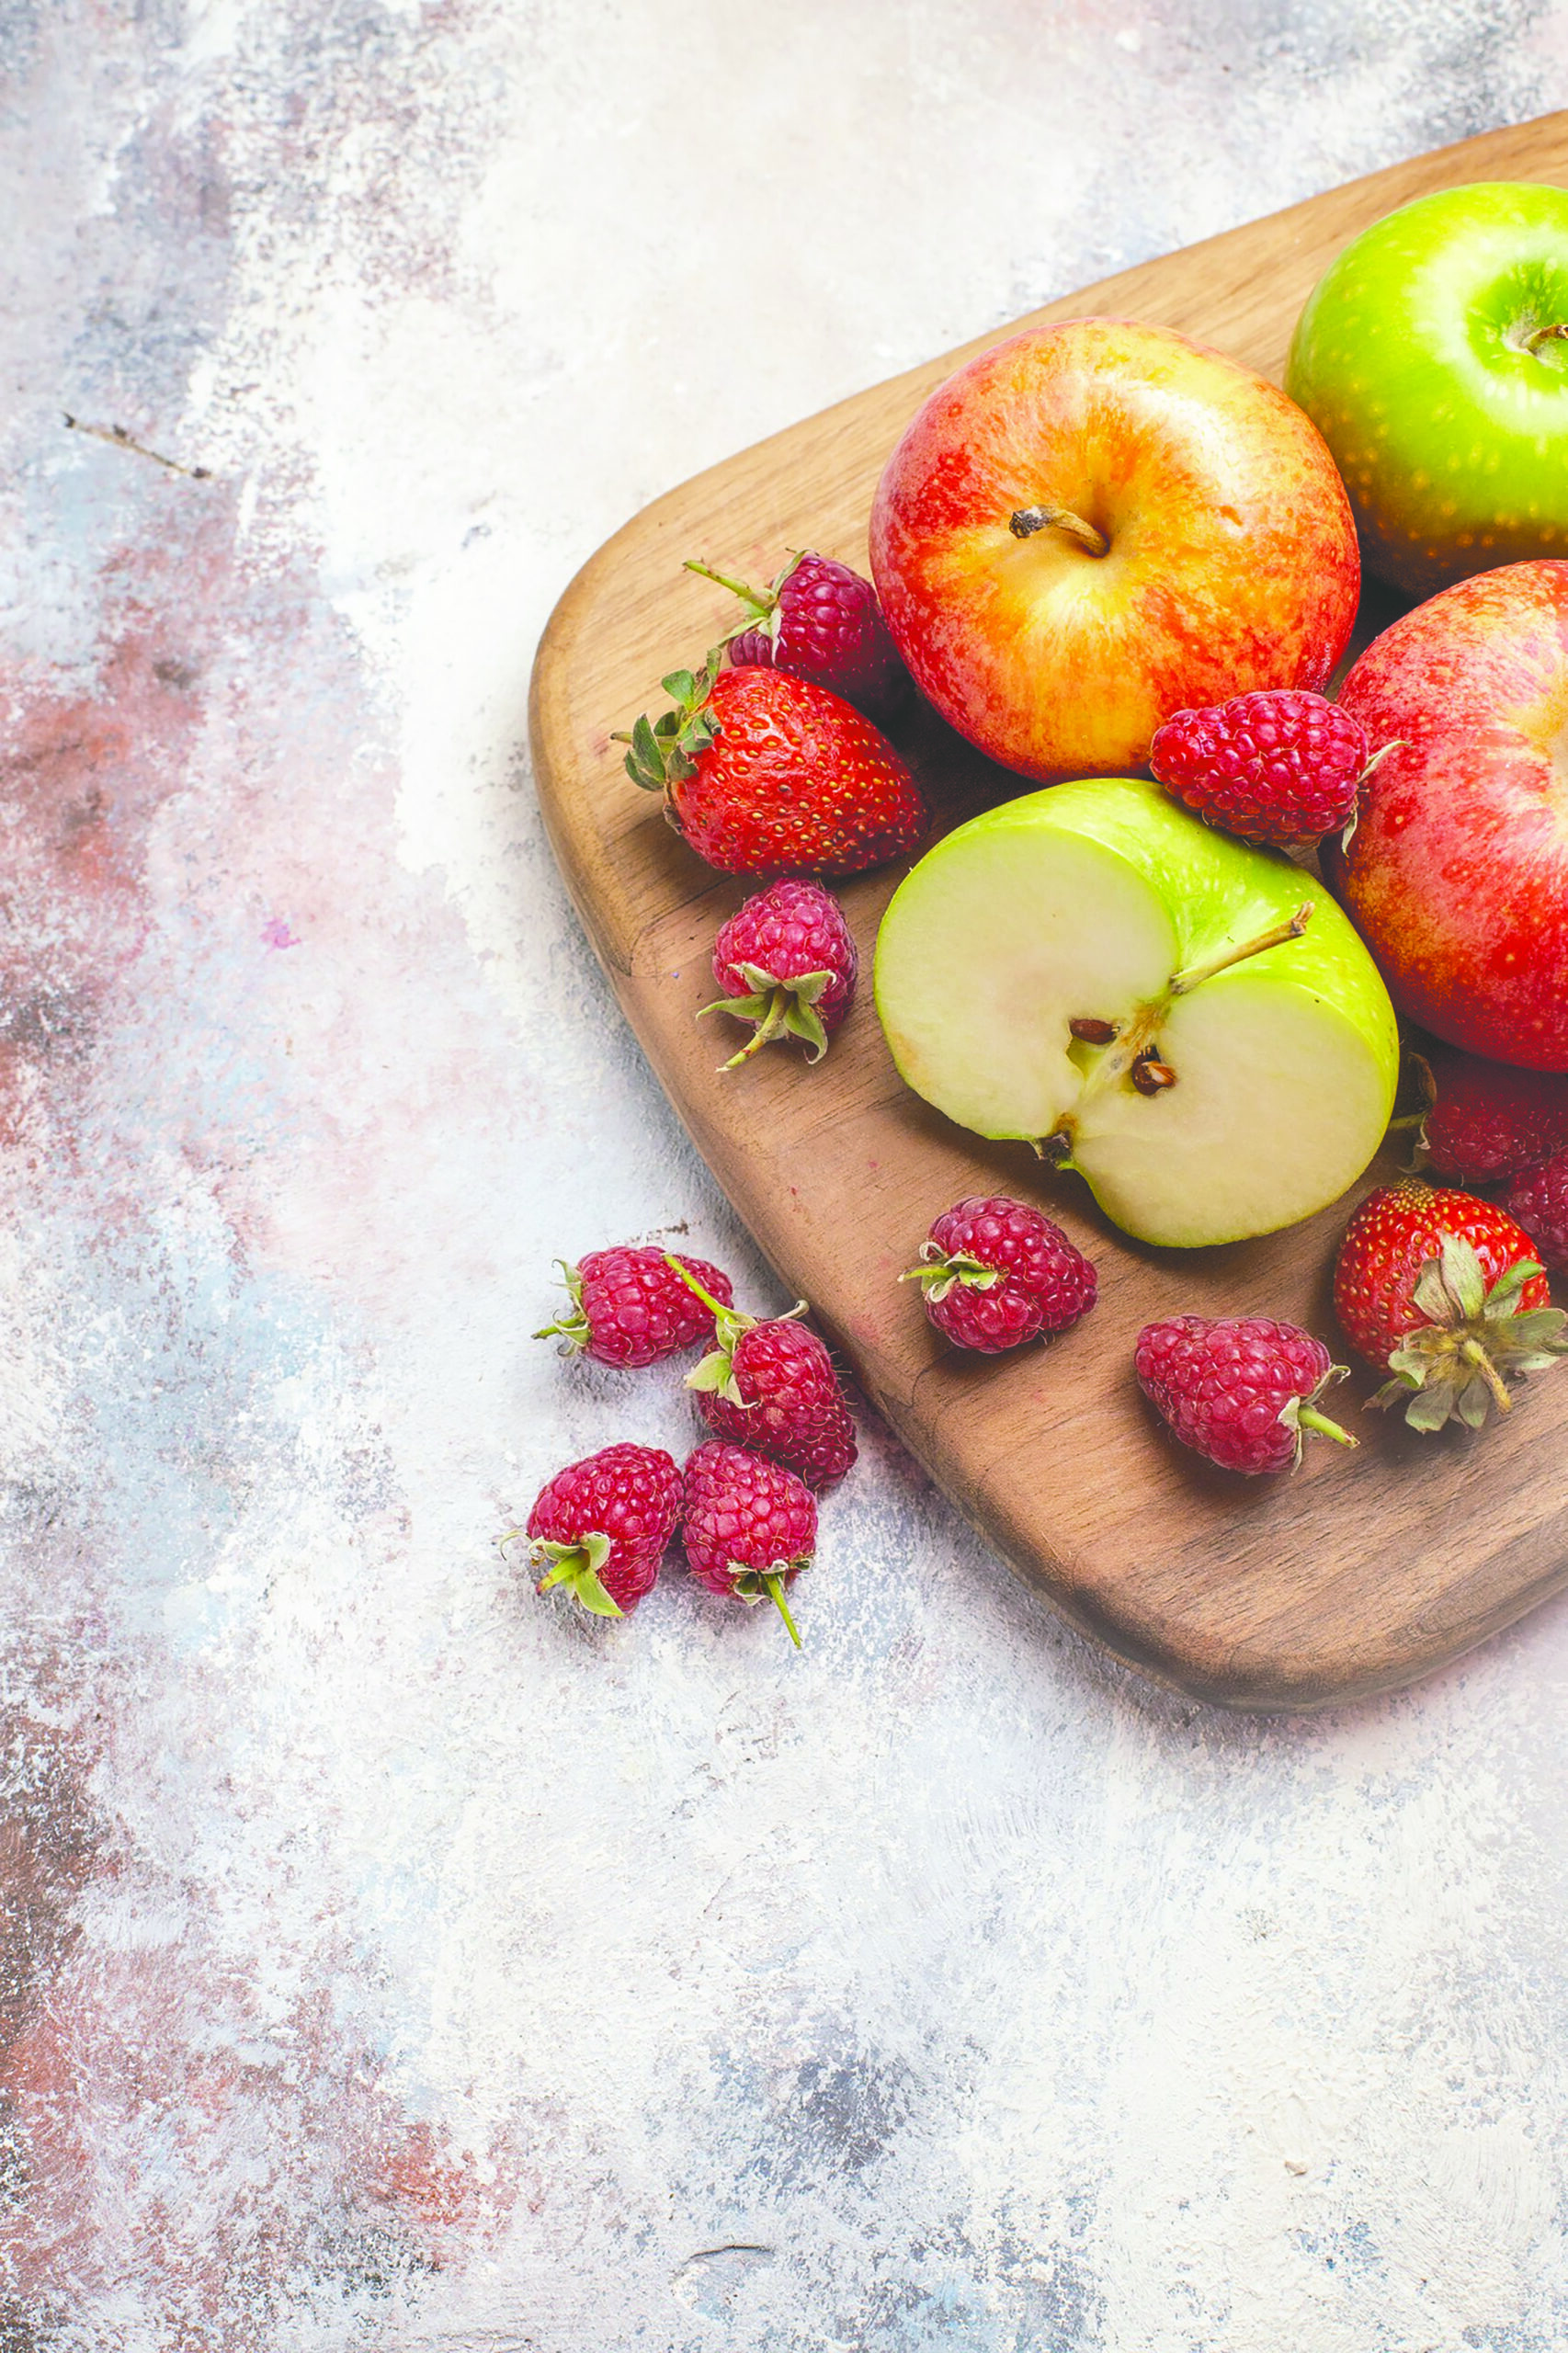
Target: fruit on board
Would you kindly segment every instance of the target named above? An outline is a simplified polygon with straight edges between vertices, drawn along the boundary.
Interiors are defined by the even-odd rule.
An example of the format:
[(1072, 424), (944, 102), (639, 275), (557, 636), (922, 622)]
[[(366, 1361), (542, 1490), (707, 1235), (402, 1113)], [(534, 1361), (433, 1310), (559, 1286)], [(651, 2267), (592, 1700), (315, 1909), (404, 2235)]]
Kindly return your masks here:
[(1236, 696), (1219, 705), (1176, 712), (1154, 733), (1149, 762), (1156, 780), (1196, 814), (1239, 838), (1281, 846), (1309, 840), (1344, 828), (1357, 808), (1358, 790), (1369, 761), (1366, 735), (1358, 722), (1316, 692), (1279, 688)]
[(1026, 796), (968, 822), (931, 849), (896, 891), (882, 921), (874, 961), (877, 1006), (897, 1067), (915, 1090), (960, 1123), (987, 1137), (1028, 1139), (1057, 1164), (1076, 1166), (1111, 1219), (1148, 1242), (1191, 1245), (1233, 1240), (1289, 1225), (1332, 1201), (1367, 1165), (1382, 1137), (1393, 1103), (1399, 1060), (1393, 1012), (1372, 960), (1329, 894), (1280, 855), (1213, 831), (1150, 782), (1121, 779), (1076, 780)]
[(730, 590), (743, 600), (744, 610), (724, 642), (731, 665), (772, 666), (824, 686), (880, 722), (893, 715), (908, 699), (911, 681), (889, 633), (873, 585), (843, 563), (806, 550), (793, 555), (762, 593), (698, 560), (687, 560), (687, 568)]
[(1500, 1206), (1526, 1231), (1540, 1260), (1550, 1268), (1568, 1268), (1568, 1148), (1513, 1176), (1501, 1190)]
[(593, 1360), (621, 1369), (642, 1369), (713, 1335), (713, 1313), (707, 1296), (727, 1306), (733, 1296), (729, 1277), (709, 1263), (692, 1257), (680, 1262), (701, 1288), (694, 1290), (663, 1250), (650, 1246), (620, 1245), (588, 1254), (574, 1266), (559, 1261), (570, 1304), (557, 1321), (534, 1333), (534, 1338), (558, 1337), (562, 1354), (582, 1353)]
[(872, 571), (892, 635), (918, 686), (946, 719), (994, 760), (1038, 779), (1122, 771), (1144, 762), (1154, 730), (1170, 712), (1259, 688), (1323, 687), (1349, 636), (1358, 597), (1359, 560), (1348, 502), (1321, 435), (1296, 405), (1258, 374), (1165, 328), (1090, 317), (1018, 334), (963, 366), (926, 402), (887, 461), (872, 507)]
[(845, 1475), (858, 1455), (853, 1420), (825, 1344), (797, 1319), (806, 1311), (803, 1302), (790, 1315), (760, 1320), (714, 1302), (715, 1347), (686, 1379), (712, 1435), (787, 1464), (812, 1489)]
[(1568, 190), (1542, 185), (1491, 182), (1448, 189), (1416, 199), (1365, 231), (1332, 264), (1303, 307), (1290, 352), (1285, 386), (1325, 436), (1349, 491), (1369, 568), (1418, 597), (1485, 568), (1568, 549)]
[(715, 653), (700, 673), (673, 672), (661, 682), (676, 705), (653, 722), (642, 716), (631, 733), (625, 765), (634, 782), (665, 795), (665, 813), (699, 856), (722, 871), (859, 871), (916, 847), (928, 828), (928, 815), (917, 785), (901, 756), (866, 717), (827, 688), (762, 665), (721, 670)]
[(807, 1042), (812, 1063), (825, 1054), (830, 1035), (841, 1026), (853, 1003), (858, 967), (858, 951), (838, 901), (822, 884), (806, 879), (784, 878), (747, 899), (719, 930), (712, 952), (712, 973), (725, 995), (700, 1009), (701, 1014), (721, 1011), (754, 1025), (752, 1037), (722, 1068), (734, 1068), (771, 1040), (793, 1037)]
[(1301, 1460), (1305, 1431), (1312, 1430), (1352, 1449), (1359, 1442), (1319, 1410), (1316, 1401), (1330, 1382), (1344, 1377), (1347, 1368), (1334, 1364), (1324, 1345), (1300, 1326), (1265, 1317), (1210, 1319), (1189, 1313), (1145, 1325), (1135, 1343), (1135, 1371), (1142, 1391), (1180, 1441), (1222, 1468), (1252, 1476), (1294, 1468)]
[(1324, 843), (1324, 871), (1374, 954), (1399, 1010), (1440, 1038), (1478, 1055), (1539, 1069), (1568, 1069), (1568, 561), (1546, 559), (1503, 567), (1455, 584), (1397, 620), (1368, 647), (1346, 677), (1340, 699), (1375, 744), (1397, 744), (1369, 778), (1349, 847)]
[(1480, 1058), (1432, 1040), (1424, 1045), (1416, 1059), (1429, 1083), (1430, 1101), (1419, 1122), (1420, 1160), (1442, 1178), (1464, 1185), (1483, 1185), (1505, 1179), (1544, 1161), (1568, 1145), (1568, 1074), (1526, 1070)]
[(1479, 1428), (1492, 1409), (1510, 1410), (1509, 1378), (1551, 1367), (1568, 1348), (1562, 1334), (1568, 1316), (1550, 1305), (1550, 1289), (1529, 1236), (1499, 1205), (1461, 1190), (1406, 1182), (1370, 1193), (1353, 1216), (1340, 1246), (1334, 1279), (1335, 1311), (1353, 1346), (1368, 1359), (1395, 1375), (1371, 1400), (1381, 1407), (1401, 1404), (1409, 1425), (1426, 1430), (1440, 1428), (1451, 1418)]
[(995, 1354), (1068, 1329), (1093, 1307), (1098, 1291), (1096, 1267), (1055, 1222), (1029, 1204), (1005, 1196), (971, 1196), (958, 1201), (937, 1219), (919, 1252), (920, 1263), (898, 1279), (919, 1282), (928, 1320), (959, 1347)]
[(709, 1591), (746, 1602), (772, 1599), (797, 1649), (801, 1641), (783, 1595), (813, 1555), (817, 1527), (816, 1503), (801, 1479), (784, 1465), (719, 1439), (697, 1447), (685, 1467), (686, 1497), (683, 1539), (690, 1572)]
[(585, 1608), (599, 1616), (628, 1616), (656, 1583), (661, 1560), (682, 1514), (684, 1480), (672, 1457), (662, 1449), (634, 1443), (619, 1443), (564, 1467), (547, 1483), (533, 1504), (525, 1529), (513, 1529), (502, 1544), (525, 1532), (530, 1539), (536, 1564), (545, 1569), (536, 1589), (541, 1593), (563, 1586)]

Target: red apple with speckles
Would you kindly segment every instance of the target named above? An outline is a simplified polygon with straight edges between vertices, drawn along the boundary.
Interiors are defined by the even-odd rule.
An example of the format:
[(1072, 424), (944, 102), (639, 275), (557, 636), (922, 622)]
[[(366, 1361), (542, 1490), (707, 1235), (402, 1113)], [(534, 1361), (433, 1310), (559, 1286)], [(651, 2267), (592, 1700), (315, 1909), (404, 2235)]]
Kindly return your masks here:
[(1144, 763), (1155, 728), (1175, 711), (1259, 688), (1321, 688), (1348, 641), (1359, 594), (1359, 558), (1349, 503), (1324, 441), (1303, 412), (1262, 376), (1167, 329), (1093, 317), (1021, 333), (963, 366), (926, 402), (887, 462), (873, 507), (869, 545), (877, 588), (897, 646), (924, 693), (945, 718), (994, 760), (1037, 780), (1122, 772)]
[(1394, 623), (1359, 657), (1339, 699), (1361, 722), (1373, 747), (1398, 743), (1368, 779), (1361, 813), (1347, 850), (1325, 845), (1324, 870), (1380, 965), (1397, 1009), (1452, 1044), (1494, 1060), (1542, 1070), (1568, 1070), (1568, 561), (1542, 558), (1483, 573), (1449, 587)]

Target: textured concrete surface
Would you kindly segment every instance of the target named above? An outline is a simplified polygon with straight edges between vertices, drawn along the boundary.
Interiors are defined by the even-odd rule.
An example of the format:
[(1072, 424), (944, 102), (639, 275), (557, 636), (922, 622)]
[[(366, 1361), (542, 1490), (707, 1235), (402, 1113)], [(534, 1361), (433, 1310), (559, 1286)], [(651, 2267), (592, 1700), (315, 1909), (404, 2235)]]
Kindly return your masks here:
[[(629, 1431), (681, 1446), (689, 1424), (674, 1385), (570, 1370), (528, 1336), (551, 1304), (550, 1259), (615, 1239), (681, 1232), (766, 1298), (765, 1278), (624, 1034), (556, 882), (528, 794), (521, 716), (535, 637), (573, 568), (641, 501), (752, 438), (1086, 279), (1448, 139), (1568, 102), (1568, 8), (1534, 0), (906, 0), (744, 11), (710, 0), (150, 0), (134, 11), (3, 0), (6, 274), (0, 669), (0, 1414), (4, 1433), (1, 2010), (9, 2154), (0, 2173), (0, 2340), (10, 2353), (587, 2353), (843, 2347), (869, 2353), (1547, 2353), (1568, 2335), (1568, 1980), (1562, 1962), (1568, 1612), (1560, 1604), (1414, 1695), (1304, 1725), (1225, 1721), (1148, 1689), (1069, 1635), (1011, 1582), (875, 1428), (800, 1594), (808, 1650), (669, 1581), (634, 1623), (605, 1630), (538, 1603), (494, 1546), (557, 1463)], [(202, 479), (63, 426), (62, 412), (128, 433)]]

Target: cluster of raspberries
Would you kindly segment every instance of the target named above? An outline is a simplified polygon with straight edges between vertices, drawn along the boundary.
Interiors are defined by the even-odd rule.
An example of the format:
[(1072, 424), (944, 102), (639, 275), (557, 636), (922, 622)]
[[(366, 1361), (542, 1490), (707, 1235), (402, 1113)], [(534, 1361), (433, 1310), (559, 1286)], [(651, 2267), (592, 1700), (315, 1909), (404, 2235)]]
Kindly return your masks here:
[(641, 1370), (706, 1340), (710, 1347), (687, 1380), (711, 1436), (680, 1466), (662, 1449), (629, 1442), (614, 1444), (556, 1472), (537, 1496), (525, 1528), (543, 1591), (563, 1586), (591, 1613), (629, 1615), (655, 1586), (665, 1552), (679, 1529), (689, 1571), (709, 1591), (747, 1602), (771, 1599), (798, 1644), (785, 1591), (814, 1554), (817, 1528), (815, 1491), (845, 1475), (857, 1458), (854, 1425), (828, 1349), (798, 1316), (756, 1319), (733, 1308), (731, 1279), (711, 1264), (648, 1247), (619, 1246), (591, 1254), (564, 1271), (571, 1303), (557, 1322), (539, 1333), (609, 1367)]

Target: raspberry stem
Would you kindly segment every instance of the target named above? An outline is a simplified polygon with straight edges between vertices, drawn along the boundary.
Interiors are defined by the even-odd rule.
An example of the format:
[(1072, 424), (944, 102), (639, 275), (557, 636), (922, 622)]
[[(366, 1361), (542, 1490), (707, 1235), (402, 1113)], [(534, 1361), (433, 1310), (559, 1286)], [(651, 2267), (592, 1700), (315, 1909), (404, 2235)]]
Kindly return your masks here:
[(1044, 529), (1054, 528), (1063, 530), (1096, 558), (1103, 557), (1108, 552), (1110, 543), (1108, 538), (1094, 526), (1069, 508), (1037, 506), (1016, 510), (1009, 517), (1009, 529), (1016, 538), (1026, 539)]
[(1355, 1448), (1360, 1442), (1337, 1424), (1310, 1404), (1303, 1403), (1298, 1409), (1296, 1419), (1298, 1427), (1309, 1428), (1346, 1447)]
[(783, 1620), (795, 1648), (801, 1648), (801, 1640), (784, 1597), (784, 1580), (778, 1571), (762, 1572), (762, 1581)]

